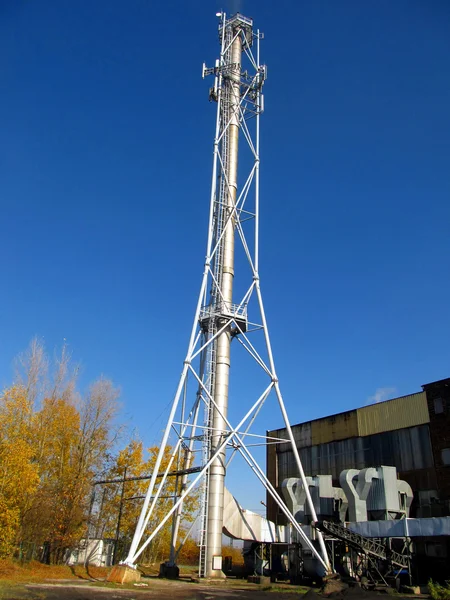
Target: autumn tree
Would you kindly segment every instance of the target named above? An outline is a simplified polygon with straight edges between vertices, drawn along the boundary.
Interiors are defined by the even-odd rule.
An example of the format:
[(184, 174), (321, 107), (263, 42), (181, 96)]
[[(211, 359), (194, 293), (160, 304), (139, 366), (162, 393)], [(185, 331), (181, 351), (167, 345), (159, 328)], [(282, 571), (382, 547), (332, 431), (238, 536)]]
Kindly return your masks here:
[[(151, 474), (155, 465), (159, 447), (150, 447), (145, 458), (142, 442), (135, 440), (120, 452), (108, 473), (107, 480), (118, 480), (116, 484), (105, 484), (99, 494), (98, 508), (97, 531), (100, 537), (115, 538), (119, 532), (119, 553), (116, 553), (116, 559), (123, 559), (130, 545), (136, 527)], [(169, 558), (172, 523), (170, 519), (148, 546), (139, 559), (141, 563), (153, 563)], [(161, 490), (157, 503), (147, 526), (146, 533), (150, 534), (162, 520), (174, 503), (176, 477), (168, 477)], [(185, 535), (187, 526), (192, 522), (197, 506), (197, 497), (192, 495), (184, 502), (183, 525), (179, 535), (181, 540)], [(161, 471), (165, 470), (169, 463), (173, 448), (167, 447), (161, 466)], [(132, 478), (147, 477), (146, 479), (136, 480)], [(175, 462), (170, 470), (175, 470)], [(154, 492), (158, 489), (158, 482)]]
[(184, 543), (178, 556), (177, 561), (179, 565), (198, 565), (199, 561), (200, 549), (197, 541), (192, 537), (188, 537)]
[(148, 472), (142, 442), (133, 439), (127, 446), (118, 453), (106, 475), (107, 480), (117, 480), (118, 483), (101, 485), (97, 493), (97, 517), (95, 521), (95, 536), (102, 538), (118, 539), (118, 547), (115, 554), (116, 559), (123, 558), (130, 543), (138, 519), (140, 507), (148, 484), (147, 480), (133, 480), (133, 478), (146, 476)]
[(49, 360), (43, 343), (35, 336), (31, 341), (26, 351), (20, 354), (15, 360), (16, 366), (16, 383), (25, 390), (25, 394), (28, 401), (32, 407), (40, 396), (44, 393), (48, 386), (48, 380)]
[(115, 442), (115, 431), (113, 424), (118, 408), (118, 391), (109, 380), (101, 379), (91, 386), (86, 396), (75, 400), (58, 398), (45, 398), (41, 410), (36, 413), (36, 439), (35, 444), (37, 461), (39, 466), (40, 484), (28, 521), (29, 526), (28, 535), (36, 539), (36, 533), (44, 534), (52, 549), (52, 560), (57, 562), (62, 559), (65, 549), (75, 544), (85, 533), (87, 516), (89, 509), (89, 498), (92, 481), (103, 469), (105, 459), (109, 450)]
[(21, 386), (14, 386), (4, 392), (0, 398), (0, 556), (8, 556), (14, 547), (24, 514), (28, 510), (31, 498), (38, 486), (38, 469), (34, 460), (34, 451), (32, 441), (32, 425), (33, 417), (31, 404), (27, 396), (26, 389)]
[[(93, 383), (84, 395), (78, 391), (77, 380), (79, 369), (72, 364), (66, 345), (57, 357), (50, 361), (42, 343), (35, 339), (20, 357), (16, 384), (5, 391), (0, 398), (0, 556), (11, 555), (20, 541), (39, 547), (45, 543), (50, 550), (49, 559), (58, 563), (85, 535), (120, 539), (118, 559), (123, 558), (132, 538), (159, 449), (155, 446), (145, 451), (142, 442), (134, 439), (112, 458), (112, 452), (117, 446), (119, 430), (117, 423), (119, 390), (108, 379), (102, 378)], [(161, 492), (147, 527), (147, 533), (152, 532), (172, 506), (179, 490), (180, 479), (170, 476), (164, 483), (158, 478), (155, 490)], [(169, 558), (171, 527), (170, 520), (148, 546), (139, 559), (143, 562), (154, 562)], [(183, 538), (196, 508), (196, 498), (192, 495), (184, 501), (183, 520), (178, 539)], [(190, 466), (182, 451), (176, 460), (171, 459), (172, 449), (168, 447), (160, 468), (175, 471), (178, 465)], [(100, 487), (92, 505), (92, 482), (100, 478), (120, 481)], [(190, 556), (196, 552), (191, 547)]]
[[(75, 406), (66, 400), (49, 398), (45, 398), (42, 404), (42, 408), (35, 414), (33, 431), (34, 439), (35, 460), (38, 467), (40, 481), (31, 507), (26, 516), (22, 533), (24, 539), (38, 543), (50, 540), (55, 547), (55, 540), (59, 540), (57, 546), (70, 543), (71, 539), (64, 539), (67, 534), (67, 519), (66, 514), (69, 497), (68, 493), (71, 487), (76, 467), (76, 452), (80, 431), (80, 416)], [(72, 528), (72, 533), (76, 536), (76, 528)]]
[(41, 343), (34, 339), (26, 353), (21, 355), (19, 362), (18, 384), (3, 393), (0, 404), (0, 550), (6, 556), (19, 539), (38, 545), (48, 542), (52, 550), (51, 559), (56, 562), (62, 559), (67, 548), (76, 544), (85, 533), (92, 480), (105, 469), (106, 458), (116, 442), (118, 431), (116, 423), (119, 391), (109, 380), (102, 378), (92, 384), (85, 396), (78, 393), (76, 384), (78, 369), (72, 366), (66, 346), (54, 361), (50, 361)]

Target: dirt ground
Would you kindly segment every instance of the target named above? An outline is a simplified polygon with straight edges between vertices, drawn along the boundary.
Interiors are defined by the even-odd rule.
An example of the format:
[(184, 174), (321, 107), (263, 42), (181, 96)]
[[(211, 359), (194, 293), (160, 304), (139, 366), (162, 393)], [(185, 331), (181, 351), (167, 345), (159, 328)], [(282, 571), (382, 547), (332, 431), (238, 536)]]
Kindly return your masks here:
[(132, 585), (122, 586), (100, 582), (96, 583), (89, 582), (61, 581), (16, 584), (10, 583), (0, 584), (0, 600), (129, 600), (218, 600), (222, 599), (265, 600), (293, 600), (297, 596), (303, 596), (304, 588), (299, 592), (295, 588), (283, 591), (277, 586), (271, 590), (265, 590), (258, 586), (241, 582), (226, 582), (219, 584), (205, 585), (183, 581), (171, 581), (152, 578), (142, 582), (148, 583), (148, 587), (140, 587)]
[[(0, 600), (169, 600), (327, 600), (381, 600), (388, 590), (383, 590), (384, 594), (366, 591), (358, 587), (350, 587), (333, 578), (326, 584), (326, 595), (319, 594), (317, 588), (312, 588), (279, 583), (271, 585), (256, 585), (243, 579), (229, 578), (223, 581), (210, 583), (196, 579), (197, 569), (191, 566), (181, 566), (180, 579), (173, 581), (157, 577), (158, 569), (153, 565), (141, 566), (142, 579), (140, 584), (117, 585), (105, 581), (111, 569), (102, 567), (93, 567), (54, 565), (44, 565), (35, 561), (23, 564), (4, 558), (0, 562)], [(398, 593), (397, 600), (405, 600), (406, 596)], [(416, 600), (420, 600), (421, 596), (408, 596)], [(428, 595), (421, 597), (428, 600)]]
[[(292, 586), (277, 585), (264, 587), (252, 584), (239, 580), (228, 580), (224, 582), (207, 585), (191, 582), (187, 580), (170, 581), (154, 577), (143, 579), (142, 583), (148, 583), (147, 587), (131, 585), (123, 586), (102, 582), (65, 580), (27, 583), (0, 582), (0, 600), (7, 600), (191, 600), (296, 600), (323, 600), (324, 596), (319, 595), (311, 589)], [(345, 590), (343, 594), (333, 594), (333, 600), (376, 600), (373, 596), (381, 597), (377, 594), (369, 593), (359, 589)]]

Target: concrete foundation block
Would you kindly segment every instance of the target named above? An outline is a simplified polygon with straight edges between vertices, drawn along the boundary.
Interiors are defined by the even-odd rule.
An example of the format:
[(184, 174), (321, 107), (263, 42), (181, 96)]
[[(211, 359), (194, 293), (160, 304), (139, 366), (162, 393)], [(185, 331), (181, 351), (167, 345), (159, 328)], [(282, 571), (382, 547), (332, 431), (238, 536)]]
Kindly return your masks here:
[(166, 563), (161, 563), (160, 565), (159, 576), (162, 577), (170, 579), (175, 579), (179, 578), (179, 567), (175, 565), (170, 565)]
[(247, 578), (248, 583), (253, 583), (263, 585), (270, 585), (271, 581), (270, 577), (268, 577), (257, 575), (252, 575)]
[(417, 595), (421, 595), (422, 591), (420, 586), (410, 586), (404, 585), (406, 586), (402, 586), (402, 592), (404, 593)]
[(119, 583), (119, 584), (139, 582), (141, 578), (141, 574), (138, 570), (128, 566), (119, 564), (114, 566), (107, 579), (108, 582)]

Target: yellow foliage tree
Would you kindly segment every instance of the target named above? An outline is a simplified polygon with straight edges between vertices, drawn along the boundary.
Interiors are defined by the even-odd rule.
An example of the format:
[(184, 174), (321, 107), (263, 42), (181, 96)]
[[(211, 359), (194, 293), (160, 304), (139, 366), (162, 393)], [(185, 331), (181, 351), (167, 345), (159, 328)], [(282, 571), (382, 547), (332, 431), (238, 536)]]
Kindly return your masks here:
[(41, 409), (35, 414), (34, 425), (34, 443), (40, 479), (40, 483), (27, 519), (24, 537), (40, 542), (47, 541), (51, 549), (51, 560), (55, 562), (61, 561), (68, 547), (74, 546), (79, 539), (85, 535), (87, 514), (89, 509), (89, 496), (91, 484), (95, 475), (102, 470), (106, 454), (113, 441), (110, 435), (111, 425), (117, 411), (117, 401), (118, 392), (110, 381), (102, 379), (93, 384), (84, 400), (78, 400), (77, 406), (68, 399), (56, 398), (44, 398)]
[(0, 398), (0, 545), (0, 556), (9, 556), (16, 542), (21, 521), (29, 507), (30, 498), (38, 486), (38, 472), (37, 465), (33, 460), (34, 454), (32, 442), (32, 407), (27, 398), (26, 391), (22, 386), (14, 386), (4, 392)]
[[(124, 558), (131, 542), (149, 483), (149, 477), (153, 470), (159, 448), (155, 447), (148, 448), (148, 458), (145, 460), (142, 442), (134, 440), (119, 453), (114, 463), (108, 473), (107, 479), (118, 479), (121, 483), (105, 485), (98, 508), (97, 535), (103, 537), (116, 538), (118, 521), (120, 516), (118, 552), (116, 552), (116, 561)], [(154, 563), (169, 558), (172, 522), (170, 519), (148, 546), (139, 560), (142, 563)], [(160, 496), (147, 526), (147, 534), (154, 530), (173, 504), (176, 482), (174, 477), (169, 477), (161, 490)], [(191, 496), (184, 502), (183, 517), (184, 525), (192, 522), (197, 505), (197, 500), (195, 496)], [(161, 465), (161, 471), (165, 470), (169, 462), (173, 450), (168, 446)], [(180, 533), (180, 540), (184, 535), (186, 530), (182, 527)], [(147, 476), (147, 479), (135, 480), (131, 478)], [(176, 469), (175, 461), (170, 470)], [(158, 483), (155, 489), (155, 494), (158, 488)]]
[(117, 428), (114, 423), (118, 410), (118, 391), (110, 381), (102, 378), (93, 384), (86, 395), (82, 396), (76, 392), (76, 369), (71, 370), (69, 356), (65, 347), (54, 365), (49, 360), (41, 343), (34, 339), (29, 348), (19, 359), (20, 372), (17, 377), (19, 383), (4, 391), (0, 398), (0, 556), (10, 556), (19, 542), (37, 548), (45, 545), (52, 550), (47, 558), (54, 562), (61, 561), (69, 547), (73, 547), (85, 535), (92, 479), (105, 469), (106, 458), (116, 439)]
[[(52, 546), (66, 547), (79, 532), (68, 515), (69, 505), (69, 496), (77, 466), (76, 459), (77, 446), (80, 434), (80, 416), (76, 408), (66, 400), (47, 398), (42, 402), (42, 408), (34, 415), (33, 439), (36, 463), (38, 468), (40, 482), (31, 507), (26, 516), (22, 536), (29, 541), (40, 543), (44, 541), (52, 542)], [(81, 513), (76, 520), (82, 525), (83, 519)]]

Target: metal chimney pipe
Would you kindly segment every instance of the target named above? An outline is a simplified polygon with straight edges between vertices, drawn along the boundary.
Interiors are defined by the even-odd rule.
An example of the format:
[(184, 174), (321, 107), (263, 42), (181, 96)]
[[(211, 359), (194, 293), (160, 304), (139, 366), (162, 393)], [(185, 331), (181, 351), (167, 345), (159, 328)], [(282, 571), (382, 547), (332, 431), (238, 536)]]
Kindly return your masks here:
[[(239, 25), (233, 31), (234, 39), (231, 46), (231, 59), (232, 67), (229, 75), (224, 83), (224, 95), (230, 97), (230, 124), (225, 134), (227, 145), (225, 172), (228, 182), (228, 191), (224, 219), (228, 219), (235, 206), (237, 194), (238, 143), (239, 135), (240, 82), (242, 50), (242, 36), (238, 33)], [(222, 556), (222, 539), (224, 496), (225, 464), (225, 449), (210, 465), (207, 522), (207, 532), (206, 577), (216, 578), (225, 576), (220, 569), (213, 569), (213, 556)], [(229, 383), (231, 331), (231, 327), (227, 327), (217, 338), (216, 347), (215, 377), (213, 398), (217, 406), (212, 408), (212, 418), (211, 453), (222, 443), (224, 432), (227, 428), (224, 420), (227, 416)], [(231, 309), (233, 292), (235, 229), (234, 217), (228, 221), (224, 232), (220, 288), (222, 296), (223, 308), (228, 313)]]

